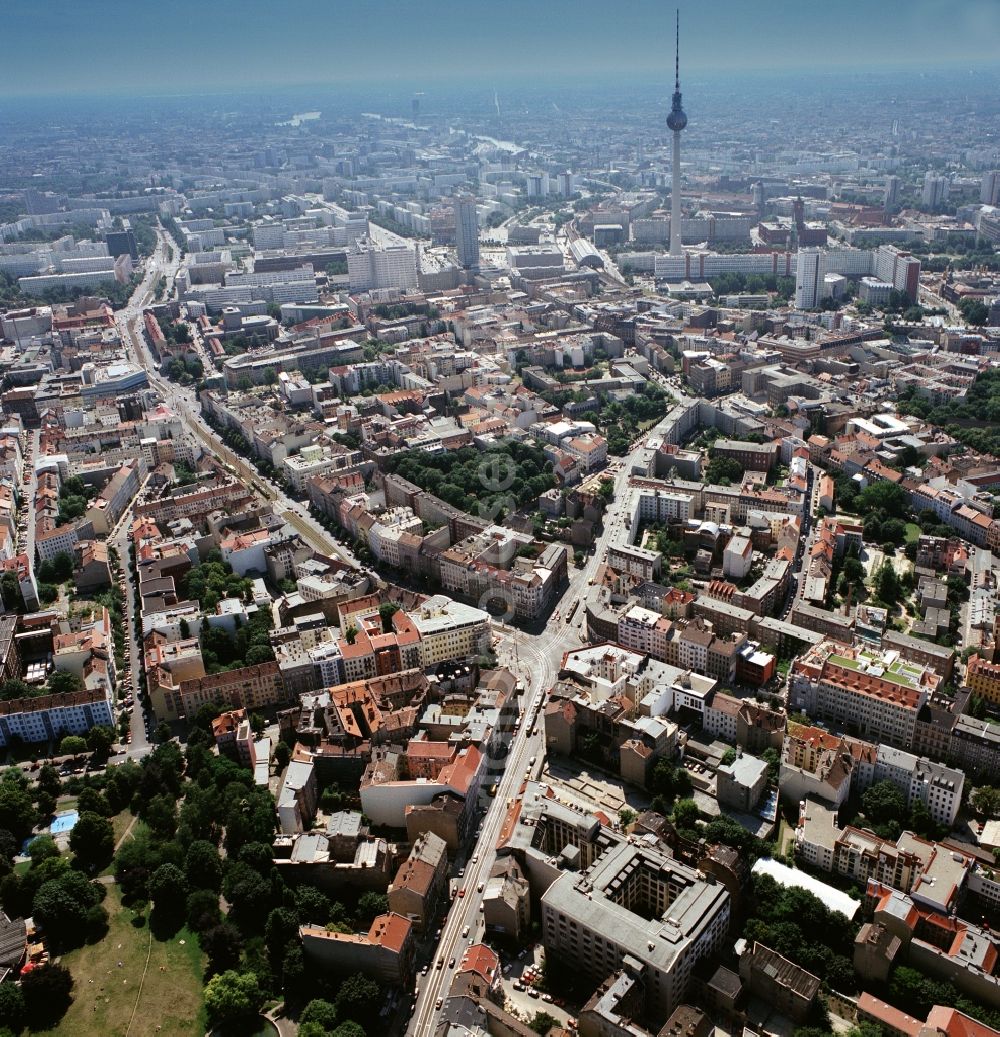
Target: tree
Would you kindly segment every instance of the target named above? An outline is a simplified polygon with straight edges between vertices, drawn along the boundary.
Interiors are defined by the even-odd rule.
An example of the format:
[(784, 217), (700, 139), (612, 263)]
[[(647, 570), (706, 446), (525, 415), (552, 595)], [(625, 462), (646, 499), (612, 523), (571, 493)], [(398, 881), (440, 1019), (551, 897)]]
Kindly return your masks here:
[(14, 612), (23, 610), (24, 606), (17, 577), (15, 573), (7, 571), (0, 578), (0, 593), (5, 611)]
[(170, 726), (165, 721), (161, 721), (155, 730), (153, 738), (157, 744), (163, 744), (170, 741), (173, 736)]
[(690, 799), (680, 800), (675, 806), (673, 813), (673, 821), (676, 827), (680, 829), (693, 829), (697, 821), (700, 819), (701, 813), (694, 800)]
[(366, 1037), (366, 1032), (362, 1026), (352, 1020), (348, 1020), (338, 1025), (332, 1032), (332, 1037)]
[(217, 848), (206, 840), (195, 840), (189, 845), (185, 860), (185, 877), (188, 885), (193, 889), (203, 889), (218, 893), (222, 880), (222, 863)]
[(106, 760), (115, 741), (114, 729), (104, 725), (97, 725), (88, 731), (86, 737), (87, 745), (91, 752), (100, 760)]
[(114, 835), (112, 825), (106, 817), (94, 812), (84, 811), (80, 815), (70, 834), (69, 845), (76, 859), (85, 870), (92, 873), (106, 866), (111, 861), (114, 851)]
[(862, 795), (862, 806), (867, 819), (874, 824), (880, 825), (895, 822), (900, 822), (906, 817), (906, 801), (903, 791), (891, 780), (885, 779), (870, 786)]
[(70, 735), (63, 738), (60, 743), (59, 750), (60, 755), (77, 755), (87, 752), (87, 741), (81, 736)]
[(77, 808), (80, 813), (87, 812), (96, 813), (103, 817), (109, 817), (116, 813), (111, 807), (106, 795), (95, 787), (85, 786), (80, 792), (77, 804)]
[(739, 461), (730, 457), (718, 456), (711, 459), (706, 467), (705, 474), (705, 482), (714, 484), (725, 485), (742, 479), (744, 470)]
[(543, 1035), (547, 1034), (552, 1028), (559, 1025), (559, 1021), (550, 1014), (544, 1011), (535, 1012), (534, 1018), (528, 1023), (529, 1027), (537, 1033)]
[(360, 973), (356, 973), (343, 981), (338, 992), (335, 1003), (338, 1017), (345, 1019), (352, 1019), (363, 1024), (375, 1016), (381, 996), (380, 987), (375, 981)]
[(245, 661), (247, 666), (258, 665), (272, 661), (274, 657), (273, 649), (268, 645), (251, 645), (247, 650), (245, 656)]
[(623, 807), (619, 812), (619, 822), (622, 829), (627, 829), (635, 820), (637, 816), (634, 811), (627, 807)]
[(914, 800), (909, 817), (909, 829), (922, 838), (933, 840), (940, 836), (942, 827), (934, 819), (928, 807), (924, 801), (918, 798)]
[(301, 946), (296, 944), (289, 947), (282, 964), (281, 977), (282, 992), (284, 996), (287, 1010), (293, 1014), (303, 1004), (313, 991), (313, 983), (306, 966), (304, 955)]
[(345, 638), (349, 645), (354, 645), (358, 633), (358, 629), (354, 624), (350, 624), (345, 631)]
[(361, 895), (358, 901), (358, 919), (361, 926), (365, 927), (370, 925), (374, 918), (388, 911), (388, 900), (385, 894), (370, 891)]
[(1000, 788), (992, 786), (980, 786), (973, 789), (969, 798), (970, 804), (976, 812), (991, 818), (1000, 817)]
[[(82, 688), (82, 680), (77, 674), (67, 671), (56, 670), (49, 676), (46, 687), (49, 694), (58, 695), (75, 693)], [(87, 751), (86, 740), (80, 739), (84, 747), (77, 752)]]
[(299, 1018), (300, 1025), (309, 1023), (313, 1023), (323, 1027), (325, 1031), (333, 1031), (337, 1023), (337, 1012), (334, 1004), (324, 999), (317, 998), (310, 1001), (303, 1010)]
[(384, 602), (378, 609), (384, 632), (388, 633), (392, 632), (392, 618), (397, 611), (399, 611), (400, 606), (394, 602)]
[(161, 794), (153, 797), (144, 807), (140, 806), (140, 815), (149, 826), (154, 836), (162, 840), (171, 839), (176, 831), (177, 823), (176, 804), (169, 794)]
[(0, 1025), (8, 1028), (11, 1033), (19, 1034), (25, 1025), (27, 1012), (24, 995), (20, 987), (13, 982), (6, 982), (0, 985)]
[(70, 554), (64, 551), (59, 551), (52, 560), (52, 565), (55, 577), (55, 582), (61, 583), (67, 581), (72, 578), (74, 565), (73, 560)]
[(134, 837), (123, 842), (116, 852), (114, 866), (114, 876), (125, 898), (146, 899), (148, 879), (160, 862), (160, 852), (154, 845), (150, 834), (142, 829), (134, 833)]
[(967, 323), (974, 326), (982, 326), (986, 324), (989, 318), (989, 309), (982, 301), (975, 299), (964, 299), (957, 305)]
[(0, 685), (0, 699), (6, 700), (32, 697), (33, 692), (31, 687), (25, 682), (18, 678), (9, 678)]
[(264, 1002), (265, 993), (261, 990), (256, 973), (239, 973), (230, 969), (210, 979), (204, 991), (204, 999), (209, 1025), (239, 1032), (240, 1027), (246, 1027), (259, 1012)]
[(47, 605), (56, 601), (58, 597), (58, 589), (55, 585), (48, 583), (38, 582), (38, 596), (41, 603)]
[(0, 828), (10, 831), (19, 842), (28, 836), (36, 823), (37, 814), (31, 798), (27, 791), (20, 785), (6, 779), (0, 782)]
[(148, 893), (154, 904), (154, 910), (158, 913), (181, 916), (185, 910), (188, 888), (184, 874), (179, 867), (171, 863), (164, 863), (155, 870), (150, 877), (148, 885)]
[(298, 939), (298, 918), (295, 912), (289, 908), (279, 907), (270, 912), (265, 927), (265, 943), (270, 961), (275, 969), (279, 968), (284, 959), (287, 949), (292, 942)]
[(28, 854), (31, 859), (33, 867), (38, 867), (47, 859), (55, 858), (61, 855), (60, 849), (53, 838), (49, 835), (40, 835), (32, 840), (28, 848)]
[(219, 924), (221, 918), (218, 893), (207, 889), (197, 889), (188, 895), (186, 903), (186, 918), (188, 927), (195, 932), (202, 933)]
[(88, 911), (99, 904), (103, 894), (103, 889), (88, 881), (80, 872), (69, 870), (43, 883), (35, 894), (32, 905), (33, 917), (43, 925), (49, 938), (57, 948), (67, 948), (78, 945), (85, 939), (89, 922)]
[(324, 926), (330, 917), (330, 902), (328, 897), (316, 887), (304, 885), (297, 887), (294, 894), (295, 902), (295, 909), (300, 923)]
[(891, 562), (886, 560), (879, 568), (874, 577), (872, 586), (876, 598), (887, 606), (892, 607), (899, 599), (901, 595), (901, 588), (899, 579), (895, 569)]
[(73, 979), (69, 970), (61, 965), (49, 962), (28, 972), (22, 976), (21, 985), (28, 1025), (33, 1030), (43, 1030), (55, 1026), (65, 1013), (71, 1002)]
[(198, 939), (207, 957), (206, 975), (214, 975), (232, 968), (238, 964), (243, 943), (239, 931), (230, 923), (222, 922), (203, 932)]
[(284, 769), (288, 765), (291, 755), (291, 749), (285, 742), (279, 741), (276, 745), (274, 751), (274, 756), (276, 764), (279, 770)]
[(863, 515), (873, 511), (882, 511), (889, 517), (904, 518), (909, 510), (909, 498), (907, 492), (902, 486), (888, 482), (875, 482), (866, 487), (858, 494), (856, 503), (859, 512)]

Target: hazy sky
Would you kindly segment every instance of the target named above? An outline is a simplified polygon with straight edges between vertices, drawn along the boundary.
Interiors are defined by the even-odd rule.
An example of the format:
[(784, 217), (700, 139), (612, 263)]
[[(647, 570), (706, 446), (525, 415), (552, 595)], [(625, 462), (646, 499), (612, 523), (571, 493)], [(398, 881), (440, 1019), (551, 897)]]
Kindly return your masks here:
[[(203, 91), (372, 80), (403, 85), (443, 79), (489, 79), (505, 85), (524, 76), (668, 79), (673, 56), (673, 3), (652, 0), (507, 0), (501, 4), (470, 0), (112, 0), (3, 0), (0, 95), (86, 93), (198, 93)], [(787, 68), (984, 66), (1000, 64), (1000, 0), (846, 0), (830, 5), (811, 0), (681, 0), (682, 72), (725, 68), (776, 71)]]

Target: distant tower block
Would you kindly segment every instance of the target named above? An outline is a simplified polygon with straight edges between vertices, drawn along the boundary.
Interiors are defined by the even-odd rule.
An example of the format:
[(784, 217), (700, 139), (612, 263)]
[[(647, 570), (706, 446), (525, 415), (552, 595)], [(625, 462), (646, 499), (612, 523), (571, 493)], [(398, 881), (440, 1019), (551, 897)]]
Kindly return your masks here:
[(412, 115), (415, 120), (419, 117), (421, 104), (420, 98), (423, 96), (422, 93), (415, 93), (411, 102)]
[(480, 264), (479, 231), (476, 199), (468, 194), (455, 199), (456, 246), (459, 265), (466, 271), (477, 274)]
[(679, 81), (679, 8), (676, 15), (675, 72), (675, 90), (672, 97), (672, 107), (667, 119), (667, 126), (673, 133), (671, 205), (670, 256), (679, 257), (683, 256), (681, 221), (680, 154), (680, 134), (687, 124), (687, 117), (682, 107), (682, 100)]

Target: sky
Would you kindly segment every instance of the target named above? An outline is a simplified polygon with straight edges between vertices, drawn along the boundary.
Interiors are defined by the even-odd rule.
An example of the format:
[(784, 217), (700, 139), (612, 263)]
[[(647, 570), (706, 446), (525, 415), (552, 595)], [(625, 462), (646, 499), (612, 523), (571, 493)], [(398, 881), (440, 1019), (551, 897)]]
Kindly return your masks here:
[[(647, 0), (509, 0), (499, 3), (480, 0), (82, 0), (3, 0), (1, 96), (51, 94), (179, 94), (330, 83), (397, 83), (408, 88), (426, 82), (496, 81), (502, 85), (533, 79), (638, 79), (651, 82), (672, 78), (674, 4)], [(1000, 65), (1000, 0), (843, 0), (835, 5), (809, 0), (681, 0), (682, 73), (873, 68), (979, 68)]]

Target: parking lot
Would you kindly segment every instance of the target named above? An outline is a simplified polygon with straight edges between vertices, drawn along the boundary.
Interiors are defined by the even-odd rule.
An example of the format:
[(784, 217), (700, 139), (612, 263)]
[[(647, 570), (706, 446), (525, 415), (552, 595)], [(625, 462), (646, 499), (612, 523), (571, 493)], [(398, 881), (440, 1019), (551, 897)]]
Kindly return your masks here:
[(551, 995), (537, 990), (530, 981), (541, 977), (543, 957), (542, 945), (538, 944), (526, 951), (521, 952), (523, 957), (513, 958), (503, 965), (503, 987), (506, 1009), (525, 1022), (530, 1022), (539, 1011), (550, 1015), (566, 1028), (575, 1029), (576, 1023), (575, 1013), (570, 1006), (558, 1003)]

